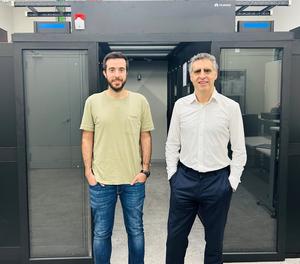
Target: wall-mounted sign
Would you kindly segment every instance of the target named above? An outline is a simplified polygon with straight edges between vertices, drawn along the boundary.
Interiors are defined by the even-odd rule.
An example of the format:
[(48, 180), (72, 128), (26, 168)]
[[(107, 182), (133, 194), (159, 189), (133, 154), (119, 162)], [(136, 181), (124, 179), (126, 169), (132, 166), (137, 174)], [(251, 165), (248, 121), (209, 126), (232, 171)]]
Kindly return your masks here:
[(274, 30), (274, 21), (238, 21), (237, 30), (239, 32), (273, 32)]
[(70, 33), (71, 31), (71, 29), (70, 22), (40, 22), (35, 21), (34, 24), (34, 32), (37, 33)]
[(74, 26), (75, 30), (81, 30), (85, 29), (85, 23), (86, 15), (82, 13), (76, 13), (74, 16)]

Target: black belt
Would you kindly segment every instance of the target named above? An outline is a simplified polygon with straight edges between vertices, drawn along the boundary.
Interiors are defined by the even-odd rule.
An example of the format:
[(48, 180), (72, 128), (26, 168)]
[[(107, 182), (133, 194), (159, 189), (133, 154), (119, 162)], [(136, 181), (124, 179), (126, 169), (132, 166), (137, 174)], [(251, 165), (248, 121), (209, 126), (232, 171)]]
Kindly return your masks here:
[(179, 167), (185, 170), (186, 171), (203, 175), (204, 174), (210, 175), (210, 174), (212, 175), (223, 170), (228, 170), (229, 173), (230, 171), (230, 167), (229, 165), (220, 169), (206, 172), (200, 172), (193, 169), (185, 165), (180, 161), (178, 163), (178, 169)]

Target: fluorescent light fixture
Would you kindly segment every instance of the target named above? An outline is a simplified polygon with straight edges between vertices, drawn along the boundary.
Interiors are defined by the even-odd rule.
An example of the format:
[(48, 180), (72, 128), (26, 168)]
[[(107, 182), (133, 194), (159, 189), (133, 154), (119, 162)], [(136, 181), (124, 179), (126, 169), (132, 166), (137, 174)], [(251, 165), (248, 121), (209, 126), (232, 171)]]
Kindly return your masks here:
[(154, 45), (152, 46), (123, 46), (119, 45), (115, 46), (114, 45), (110, 45), (110, 48), (115, 51), (119, 51), (130, 50), (130, 51), (135, 50), (145, 50), (149, 51), (154, 50), (171, 50), (175, 48), (176, 46), (173, 45), (167, 46), (168, 45), (162, 46), (163, 45), (159, 46)]
[(168, 53), (137, 53), (127, 52), (123, 52), (126, 56), (131, 57), (164, 57), (168, 55)]

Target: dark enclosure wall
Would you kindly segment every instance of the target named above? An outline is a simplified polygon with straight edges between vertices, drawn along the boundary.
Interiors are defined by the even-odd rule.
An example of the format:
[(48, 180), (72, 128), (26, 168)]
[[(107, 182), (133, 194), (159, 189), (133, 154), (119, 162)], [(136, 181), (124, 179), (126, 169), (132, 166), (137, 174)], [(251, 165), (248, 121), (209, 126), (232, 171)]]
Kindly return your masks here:
[(221, 0), (217, 1), (205, 0), (179, 1), (126, 1), (104, 2), (100, 1), (80, 2), (72, 2), (72, 14), (82, 13), (86, 16), (85, 23), (85, 29), (81, 30), (73, 30), (72, 34), (84, 36), (87, 34), (118, 35), (120, 40), (122, 35), (131, 34), (146, 34), (183, 33), (220, 32), (232, 33), (235, 29), (234, 23), (235, 11), (235, 1), (231, 0)]
[(14, 83), (13, 60), (13, 51), (12, 44), (6, 44), (2, 43), (0, 46), (0, 120), (1, 127), (0, 132), (0, 235), (0, 263), (4, 263), (5, 259), (7, 264), (9, 260), (18, 259), (18, 249), (20, 246), (20, 232), (19, 225), (20, 221), (19, 210), (19, 194), (17, 173), (16, 150), (16, 119), (15, 102)]
[(287, 227), (286, 236), (286, 250), (288, 256), (300, 256), (300, 231), (299, 227), (300, 219), (300, 196), (299, 192), (300, 184), (300, 171), (299, 173), (300, 165), (300, 118), (299, 109), (300, 87), (299, 85), (300, 81), (299, 71), (300, 65), (300, 40), (298, 40), (293, 42), (292, 59), (290, 103), (289, 138), (288, 175), (287, 198), (287, 218), (286, 229)]

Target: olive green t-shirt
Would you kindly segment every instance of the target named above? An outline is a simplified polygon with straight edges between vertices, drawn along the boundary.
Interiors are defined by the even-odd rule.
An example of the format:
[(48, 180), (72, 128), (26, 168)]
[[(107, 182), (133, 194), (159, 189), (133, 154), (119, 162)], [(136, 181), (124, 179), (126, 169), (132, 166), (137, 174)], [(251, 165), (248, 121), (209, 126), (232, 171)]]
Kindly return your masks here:
[(129, 184), (141, 169), (140, 133), (146, 131), (150, 131), (154, 129), (149, 105), (146, 99), (143, 95), (133, 92), (129, 92), (127, 97), (122, 99), (118, 99), (108, 96), (105, 91), (100, 93), (94, 94), (87, 98), (85, 105), (83, 116), (80, 129), (94, 132), (93, 160), (92, 165), (93, 172), (97, 181), (106, 184)]

